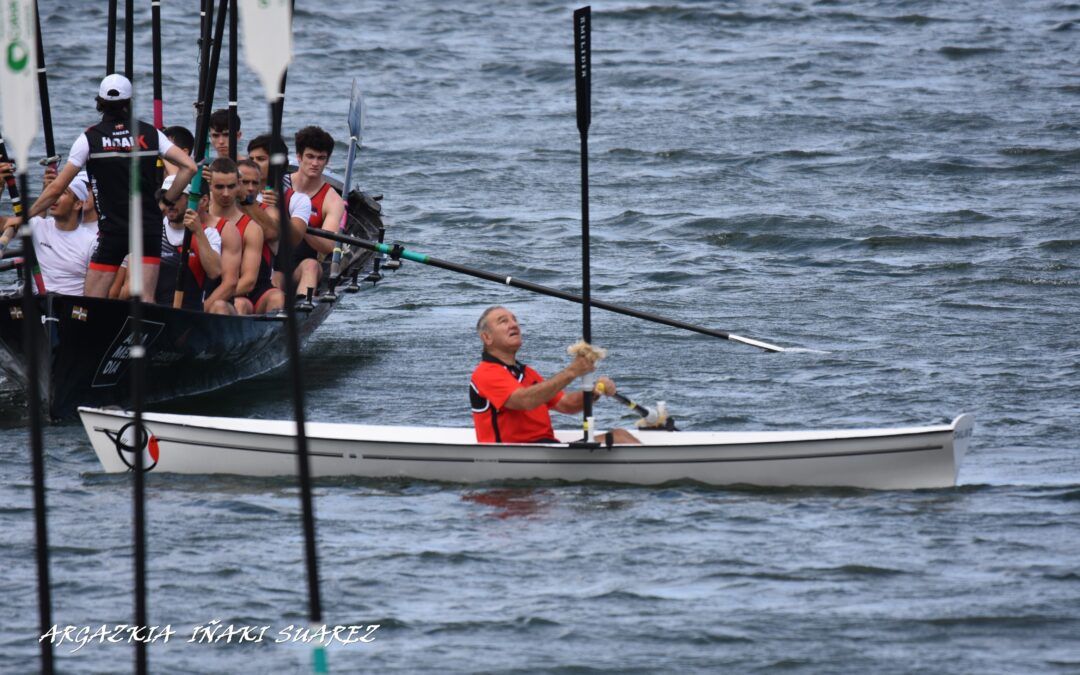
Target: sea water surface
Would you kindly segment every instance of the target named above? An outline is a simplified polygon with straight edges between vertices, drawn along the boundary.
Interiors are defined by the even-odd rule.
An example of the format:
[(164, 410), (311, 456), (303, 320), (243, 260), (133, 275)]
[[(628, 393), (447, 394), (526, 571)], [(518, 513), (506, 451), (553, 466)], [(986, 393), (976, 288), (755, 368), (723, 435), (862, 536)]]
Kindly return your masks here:
[[(893, 492), (543, 483), (467, 486), (398, 480), (326, 479), (315, 487), (324, 621), (332, 625), (379, 625), (374, 640), (330, 649), (334, 672), (511, 672), (1060, 673), (1080, 671), (1080, 242), (1076, 209), (1080, 193), (1080, 4), (1062, 1), (644, 1), (593, 4), (592, 277), (597, 298), (803, 350), (778, 354), (596, 311), (593, 340), (611, 351), (602, 369), (638, 401), (665, 400), (682, 427), (703, 431), (935, 424), (972, 411), (979, 421), (955, 489)], [(574, 116), (571, 3), (544, 1), (478, 4), (417, 1), (318, 3), (298, 1), (285, 129), (318, 123), (340, 139), (331, 166), (343, 170), (349, 83), (359, 77), (368, 117), (356, 174), (364, 189), (383, 194), (390, 238), (435, 256), (573, 291), (580, 289), (578, 134)], [(154, 672), (307, 672), (311, 646), (280, 639), (279, 631), (306, 624), (306, 589), (297, 486), (292, 479), (148, 476), (149, 616), (178, 634), (148, 650)], [(472, 327), (484, 306), (507, 303), (522, 321), (526, 342), (520, 357), (545, 374), (558, 370), (580, 332), (579, 306), (408, 263), (378, 286), (350, 297), (308, 344), (304, 360), (309, 420), (469, 426), (466, 382), (480, 350)], [(68, 421), (45, 432), (54, 621), (62, 627), (130, 623), (132, 615), (130, 476), (103, 474), (80, 425)], [(23, 397), (8, 384), (0, 395), (0, 617), (0, 672), (33, 672), (38, 650), (32, 498)], [(41, 1), (54, 121), (61, 152), (95, 118), (92, 98), (105, 63), (105, 6)], [(198, 20), (191, 3), (164, 2), (165, 120), (192, 126)], [(287, 376), (281, 372), (210, 394), (155, 407), (159, 410), (272, 419), (292, 414)], [(129, 670), (130, 646), (95, 643), (55, 652), (64, 672), (111, 673)], [(189, 644), (193, 628), (210, 622), (270, 628), (259, 644)], [(256, 76), (242, 63), (240, 105), (245, 140), (268, 129)], [(138, 107), (150, 114), (150, 18), (141, 6), (136, 24)], [(630, 425), (632, 417), (607, 400), (597, 406), (600, 426)], [(224, 103), (227, 77), (222, 69), (216, 101)]]

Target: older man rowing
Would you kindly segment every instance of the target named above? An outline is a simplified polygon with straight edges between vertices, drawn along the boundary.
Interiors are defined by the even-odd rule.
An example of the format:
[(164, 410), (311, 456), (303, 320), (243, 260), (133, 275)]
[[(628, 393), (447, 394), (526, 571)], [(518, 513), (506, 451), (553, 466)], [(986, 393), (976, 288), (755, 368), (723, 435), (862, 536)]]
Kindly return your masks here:
[[(470, 400), (478, 442), (526, 443), (560, 443), (554, 436), (549, 410), (572, 414), (582, 411), (585, 396), (579, 391), (567, 394), (562, 391), (577, 378), (595, 370), (595, 364), (585, 356), (578, 356), (565, 368), (547, 381), (530, 367), (517, 361), (516, 356), (522, 345), (521, 329), (514, 314), (505, 307), (495, 306), (487, 308), (478, 321), (477, 330), (484, 347), (481, 362), (473, 372), (470, 385)], [(604, 394), (610, 396), (616, 393), (615, 383), (608, 377), (600, 376), (593, 395)], [(626, 430), (616, 429), (610, 432), (614, 444), (638, 444), (638, 440)], [(597, 439), (605, 442), (604, 435)]]

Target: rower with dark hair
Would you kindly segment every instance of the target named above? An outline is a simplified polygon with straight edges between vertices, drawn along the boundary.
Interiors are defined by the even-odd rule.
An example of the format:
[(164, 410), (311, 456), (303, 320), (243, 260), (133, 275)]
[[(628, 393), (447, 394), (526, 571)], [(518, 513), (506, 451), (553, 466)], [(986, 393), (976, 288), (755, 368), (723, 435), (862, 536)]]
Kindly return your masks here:
[[(237, 200), (240, 191), (239, 176), (236, 164), (227, 157), (219, 157), (211, 162), (207, 168), (210, 190), (209, 223), (218, 230), (222, 240), (221, 261), (221, 280), (204, 301), (204, 308), (209, 312), (225, 314), (236, 314), (233, 298), (237, 295), (243, 248), (239, 225), (251, 219), (240, 210)], [(253, 290), (249, 288), (240, 294)]]
[[(276, 226), (278, 220), (277, 211), (277, 195), (275, 187), (269, 185), (270, 158), (272, 153), (272, 147), (277, 152), (287, 156), (289, 150), (283, 140), (278, 139), (276, 143), (270, 134), (263, 134), (252, 139), (247, 146), (248, 158), (259, 167), (261, 174), (261, 185), (266, 186), (257, 196), (256, 200), (267, 207), (267, 212), (273, 214)], [(290, 242), (294, 247), (300, 243), (305, 235), (311, 214), (311, 201), (305, 193), (295, 191), (286, 185), (285, 197), (291, 225), (292, 235)], [(274, 285), (279, 288), (284, 288), (282, 271), (274, 270)], [(279, 234), (270, 241), (271, 251), (277, 256)]]
[[(163, 128), (164, 135), (177, 147), (181, 149), (186, 155), (191, 156), (194, 148), (194, 137), (190, 130), (185, 127), (178, 125)], [(169, 162), (164, 162), (165, 175), (174, 175), (178, 172), (178, 167)]]
[(43, 213), (63, 194), (82, 167), (86, 166), (99, 215), (99, 241), (86, 277), (85, 294), (92, 297), (105, 297), (122, 260), (128, 253), (131, 153), (139, 152), (139, 186), (141, 197), (144, 248), (143, 269), (143, 300), (153, 302), (157, 280), (161, 240), (161, 213), (155, 195), (157, 184), (156, 156), (161, 156), (181, 167), (173, 185), (162, 197), (166, 204), (176, 202), (196, 170), (194, 162), (150, 124), (139, 121), (135, 130), (130, 130), (131, 83), (123, 75), (113, 74), (101, 80), (96, 104), (102, 115), (101, 122), (87, 129), (73, 144), (67, 162), (55, 180), (46, 187), (28, 212), (28, 218)]
[[(209, 120), (209, 136), (211, 144), (219, 157), (229, 157), (229, 146), (230, 142), (229, 131), (229, 121), (230, 111), (226, 109), (218, 109), (211, 114)], [(240, 129), (240, 117), (233, 112), (234, 131), (237, 142), (239, 148), (239, 140), (242, 136)]]
[[(316, 126), (309, 126), (300, 130), (295, 136), (298, 170), (290, 176), (293, 190), (306, 194), (311, 200), (312, 211), (308, 226), (318, 228), (337, 233), (345, 210), (345, 202), (324, 178), (323, 174), (333, 150), (334, 142), (330, 134)], [(312, 235), (305, 235), (294, 251), (294, 278), (297, 283), (297, 295), (305, 296), (308, 289), (316, 287), (323, 275), (319, 257), (332, 254), (335, 245), (333, 241)]]

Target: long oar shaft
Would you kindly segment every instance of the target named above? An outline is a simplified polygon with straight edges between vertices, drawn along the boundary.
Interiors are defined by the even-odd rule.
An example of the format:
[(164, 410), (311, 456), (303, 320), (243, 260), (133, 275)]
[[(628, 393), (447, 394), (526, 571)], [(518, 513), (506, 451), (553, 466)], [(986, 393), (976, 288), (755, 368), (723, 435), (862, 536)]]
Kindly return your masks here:
[(133, 79), (134, 59), (134, 0), (126, 0), (125, 7), (125, 75), (129, 81)]
[[(200, 63), (200, 98), (197, 106), (198, 118), (196, 126), (194, 156), (198, 169), (192, 180), (188, 203), (188, 209), (197, 209), (203, 185), (202, 174), (202, 166), (206, 153), (209, 118), (212, 111), (221, 36), (224, 29), (228, 0), (221, 0), (216, 27), (213, 32), (217, 39), (211, 45), (211, 31), (213, 27), (213, 0), (205, 0), (205, 12), (202, 16), (202, 33)], [(185, 292), (186, 280), (189, 273), (188, 264), (191, 246), (192, 232), (185, 228), (183, 239), (180, 264), (177, 270), (173, 304), (174, 308), (182, 308)]]
[(236, 161), (238, 151), (237, 144), (238, 98), (238, 73), (237, 66), (238, 46), (237, 42), (238, 24), (238, 0), (231, 0), (229, 11), (229, 81), (228, 104), (228, 151), (230, 159)]
[(118, 0), (109, 0), (108, 8), (107, 29), (106, 75), (112, 74), (116, 72), (116, 50), (117, 8)]
[(57, 163), (51, 115), (51, 109), (48, 89), (47, 72), (41, 30), (40, 15), (35, 12), (37, 19), (36, 31), (37, 53), (38, 83), (43, 131), (47, 161), (47, 165), (54, 170), (57, 168)]
[[(588, 131), (591, 120), (591, 7), (585, 7), (574, 11), (576, 111), (580, 140), (581, 206), (582, 311), (583, 338), (586, 343), (592, 343), (591, 326), (591, 307), (590, 240), (588, 159)], [(586, 376), (583, 391), (583, 410), (584, 442), (590, 443), (594, 441), (592, 386), (592, 376)]]
[[(408, 250), (400, 246), (379, 243), (309, 227), (306, 233), (356, 246), (368, 250), (388, 255), (395, 259), (400, 258), (502, 284), (577, 303), (584, 302), (581, 296), (515, 278), (461, 265)], [(712, 329), (638, 310), (590, 298), (590, 303), (592, 307), (661, 324), (752, 346), (771, 352), (784, 352), (785, 348), (731, 333)]]
[(151, 5), (152, 29), (152, 69), (153, 91), (153, 123), (156, 129), (164, 128), (161, 57), (161, 17), (160, 6), (161, 0), (152, 0)]

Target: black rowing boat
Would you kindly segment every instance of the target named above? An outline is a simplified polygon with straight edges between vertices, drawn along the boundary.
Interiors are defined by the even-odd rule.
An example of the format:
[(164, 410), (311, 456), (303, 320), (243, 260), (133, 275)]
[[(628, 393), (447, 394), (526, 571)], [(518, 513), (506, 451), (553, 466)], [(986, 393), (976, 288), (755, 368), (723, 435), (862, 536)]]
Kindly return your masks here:
[[(240, 316), (217, 315), (146, 303), (142, 326), (146, 355), (145, 401), (150, 403), (213, 390), (276, 369), (286, 362), (284, 314)], [(43, 407), (54, 420), (70, 416), (79, 405), (105, 406), (130, 404), (129, 350), (131, 343), (130, 305), (129, 301), (50, 294), (36, 297), (43, 326), (37, 344)], [(369, 251), (345, 247), (339, 277), (330, 279), (328, 255), (324, 265), (323, 281), (310, 308), (297, 311), (301, 341), (321, 325), (341, 300), (333, 291), (339, 281), (351, 279), (343, 290), (359, 291), (358, 275), (371, 273), (375, 258)], [(23, 336), (21, 294), (0, 295), (0, 368), (22, 388), (28, 387)], [(355, 190), (349, 194), (347, 231), (365, 239), (380, 239), (383, 232), (379, 199)]]

